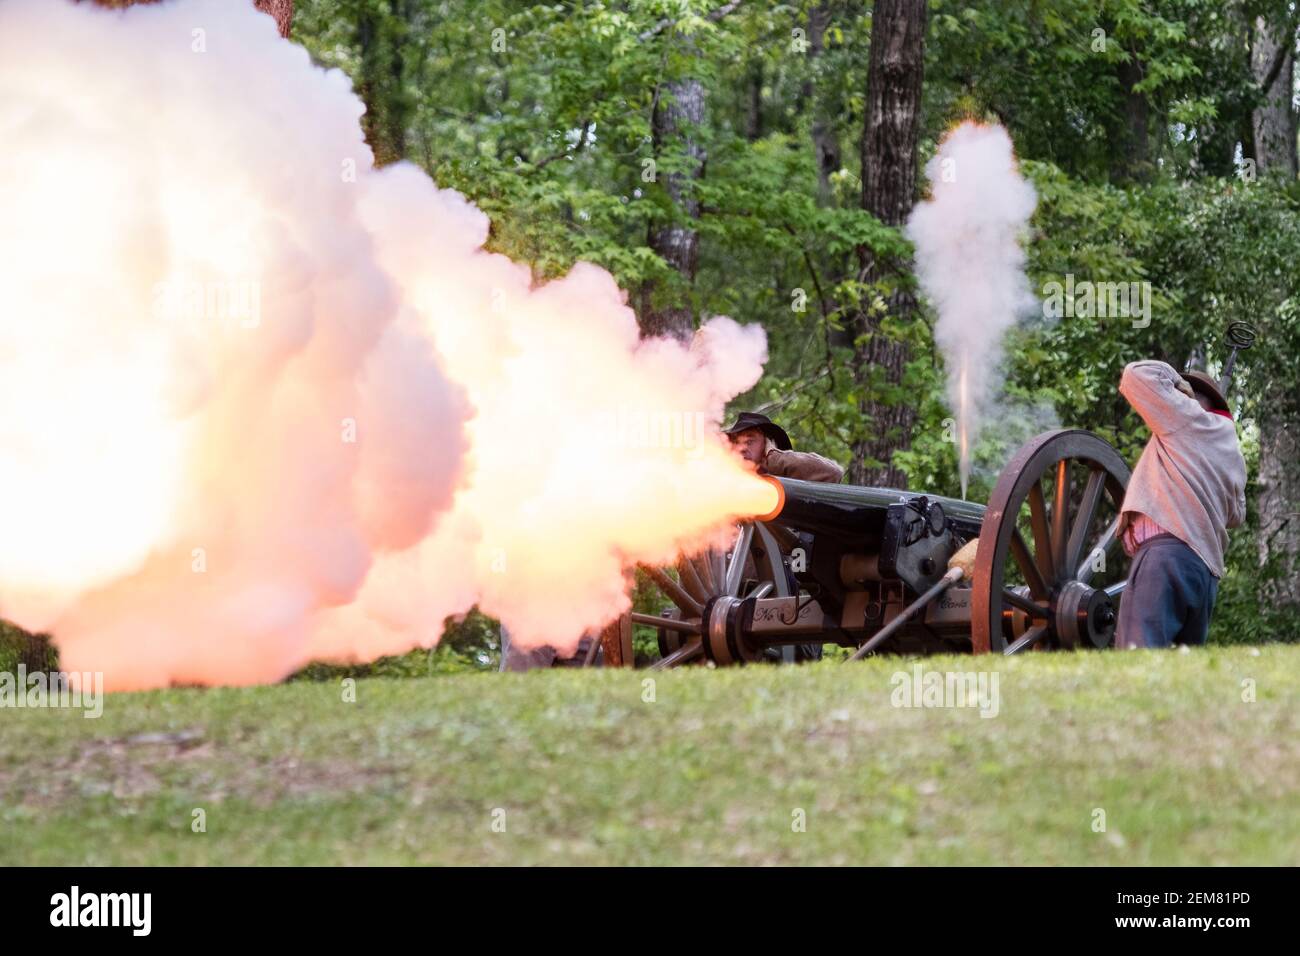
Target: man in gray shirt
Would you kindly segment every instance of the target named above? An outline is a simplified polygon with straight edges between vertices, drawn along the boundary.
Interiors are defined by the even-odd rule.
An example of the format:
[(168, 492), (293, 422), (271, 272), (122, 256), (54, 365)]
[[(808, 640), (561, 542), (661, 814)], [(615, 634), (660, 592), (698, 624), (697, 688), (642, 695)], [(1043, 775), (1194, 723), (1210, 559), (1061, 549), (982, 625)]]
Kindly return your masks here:
[(1223, 569), (1228, 530), (1244, 522), (1246, 469), (1228, 404), (1212, 377), (1199, 372), (1180, 374), (1163, 361), (1145, 361), (1128, 364), (1121, 378), (1120, 391), (1151, 430), (1151, 437), (1135, 468), (1122, 505), (1119, 529), (1121, 542), (1132, 560), (1127, 586), (1121, 601), (1115, 646), (1122, 648), (1204, 644)]

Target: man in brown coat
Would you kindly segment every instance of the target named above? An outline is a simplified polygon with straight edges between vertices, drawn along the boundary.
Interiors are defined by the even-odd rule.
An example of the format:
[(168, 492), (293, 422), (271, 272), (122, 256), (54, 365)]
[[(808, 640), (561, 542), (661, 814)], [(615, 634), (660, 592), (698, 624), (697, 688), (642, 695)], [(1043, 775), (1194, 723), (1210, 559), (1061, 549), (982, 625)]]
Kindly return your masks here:
[(794, 451), (788, 434), (766, 416), (751, 412), (741, 412), (733, 424), (724, 430), (734, 448), (742, 457), (756, 465), (760, 474), (814, 481), (835, 483), (842, 480), (844, 471), (836, 462), (815, 453)]
[[(752, 412), (741, 412), (733, 424), (724, 430), (736, 451), (746, 460), (756, 465), (759, 474), (818, 482), (837, 483), (842, 480), (844, 472), (841, 466), (829, 459), (815, 453), (794, 451), (788, 434), (766, 416)], [(801, 662), (821, 659), (823, 652), (821, 644), (796, 645), (790, 649), (790, 659)], [(768, 649), (769, 659), (780, 660), (781, 652), (776, 649)], [(747, 559), (746, 574), (751, 573), (752, 559)], [(797, 593), (797, 584), (791, 575), (791, 584)]]

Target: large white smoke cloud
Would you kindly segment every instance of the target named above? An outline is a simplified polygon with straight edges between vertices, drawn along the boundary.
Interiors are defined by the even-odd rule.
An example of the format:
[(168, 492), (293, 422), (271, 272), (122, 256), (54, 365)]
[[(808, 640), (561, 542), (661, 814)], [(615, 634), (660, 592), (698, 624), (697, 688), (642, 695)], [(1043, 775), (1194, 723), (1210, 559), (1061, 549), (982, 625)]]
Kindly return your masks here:
[(375, 171), (358, 123), (363, 108), (341, 72), (320, 70), (248, 3), (192, 0), (113, 11), (50, 0), (0, 1), (0, 134), (8, 176), (0, 195), (0, 406), (0, 529), (0, 614), (29, 628), (52, 630), (68, 670), (103, 671), (110, 688), (274, 680), (314, 657), (365, 659), (436, 642), (444, 619), (477, 603), (509, 624), (520, 642), (566, 646), (625, 607), (623, 569), (634, 560), (668, 560), (680, 544), (715, 539), (728, 516), (766, 511), (771, 494), (711, 434), (727, 400), (756, 381), (766, 356), (762, 331), (714, 319), (690, 345), (638, 338), (635, 318), (609, 274), (584, 264), (562, 279), (536, 287), (527, 267), (482, 251), (488, 221), (475, 207), (407, 164)]
[(963, 122), (947, 135), (925, 168), (931, 195), (912, 210), (905, 232), (916, 248), (915, 267), (920, 285), (938, 313), (934, 338), (945, 359), (950, 407), (956, 412), (962, 488), (965, 495), (973, 445), (998, 390), (1004, 334), (1036, 303), (1024, 273), (1025, 253), (1021, 243), (1037, 201), (1033, 187), (1019, 173), (1010, 137), (1001, 126)]

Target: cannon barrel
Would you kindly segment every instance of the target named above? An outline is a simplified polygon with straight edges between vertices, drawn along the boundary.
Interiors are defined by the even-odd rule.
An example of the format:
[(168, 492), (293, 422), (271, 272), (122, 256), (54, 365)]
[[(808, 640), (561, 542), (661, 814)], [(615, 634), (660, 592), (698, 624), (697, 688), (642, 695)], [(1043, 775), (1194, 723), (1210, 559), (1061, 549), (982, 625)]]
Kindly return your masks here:
[(978, 536), (986, 507), (976, 503), (941, 496), (925, 495), (894, 489), (812, 482), (789, 478), (769, 477), (780, 489), (780, 500), (776, 509), (764, 518), (795, 529), (840, 539), (878, 539), (882, 532), (888, 508), (892, 505), (913, 502), (925, 498), (929, 505), (938, 504), (955, 529), (964, 536)]

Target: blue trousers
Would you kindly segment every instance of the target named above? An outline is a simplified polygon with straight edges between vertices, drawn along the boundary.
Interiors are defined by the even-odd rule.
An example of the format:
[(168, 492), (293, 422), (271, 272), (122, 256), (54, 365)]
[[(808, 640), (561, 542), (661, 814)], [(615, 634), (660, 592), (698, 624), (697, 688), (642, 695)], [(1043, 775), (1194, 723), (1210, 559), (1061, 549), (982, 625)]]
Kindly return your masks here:
[(1200, 645), (1205, 643), (1217, 593), (1218, 581), (1201, 558), (1186, 544), (1172, 534), (1162, 534), (1146, 540), (1134, 554), (1127, 585), (1121, 600), (1115, 646), (1122, 649), (1133, 647), (1166, 648), (1174, 644)]

